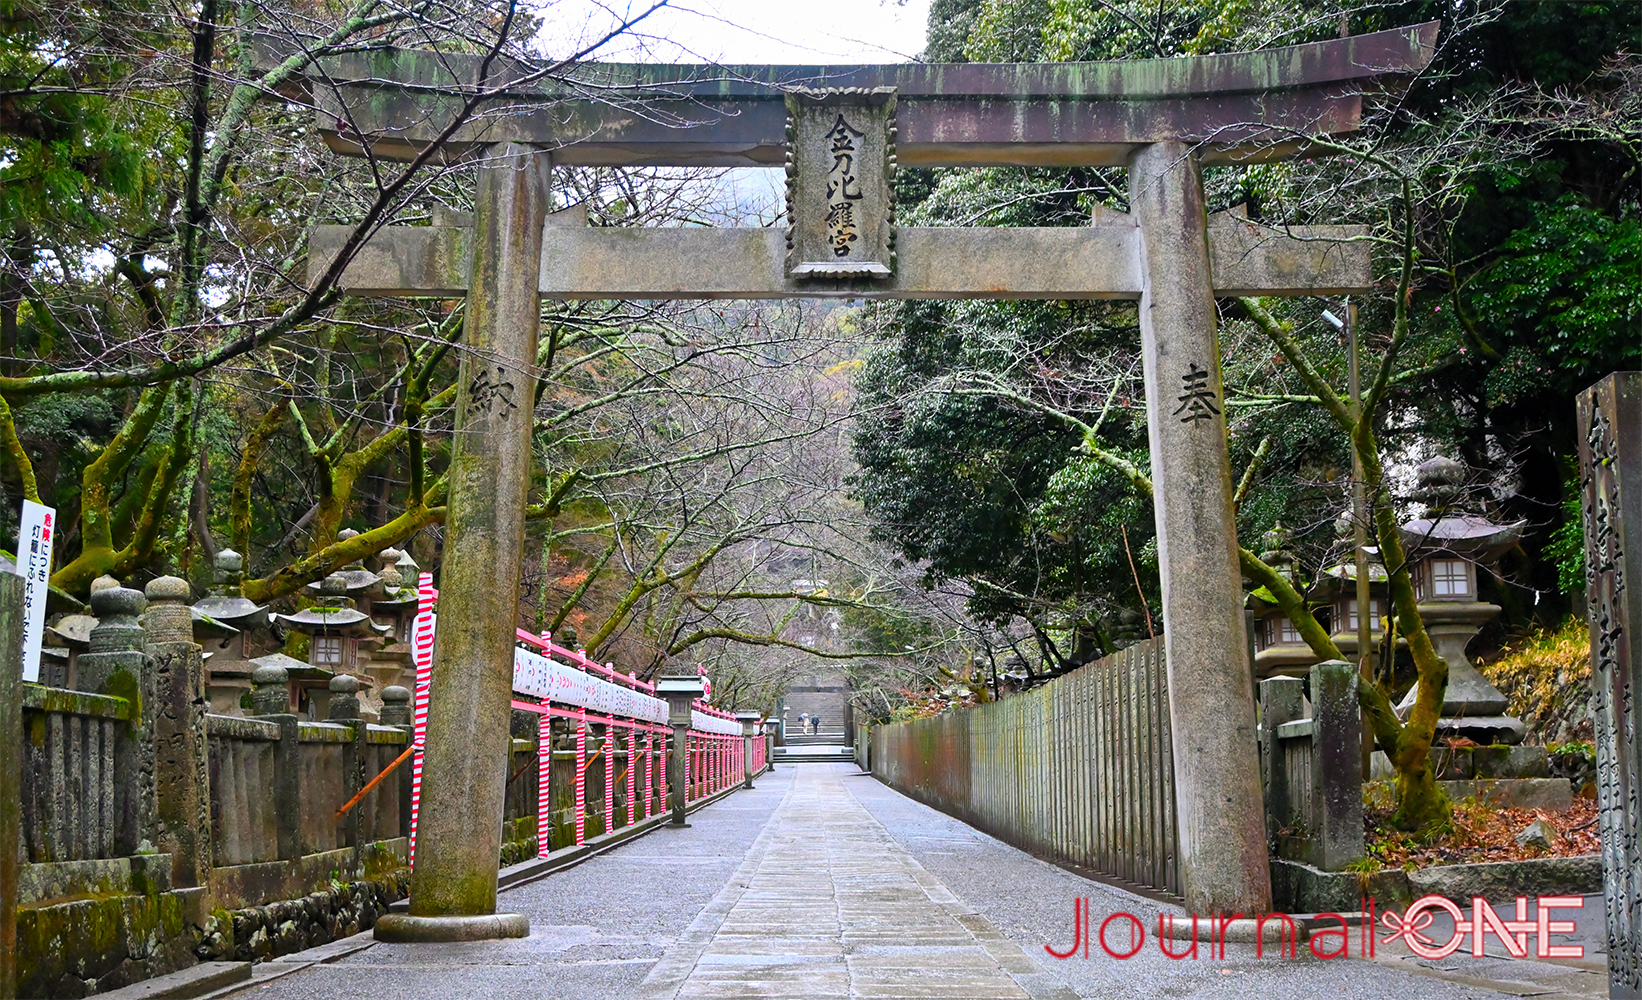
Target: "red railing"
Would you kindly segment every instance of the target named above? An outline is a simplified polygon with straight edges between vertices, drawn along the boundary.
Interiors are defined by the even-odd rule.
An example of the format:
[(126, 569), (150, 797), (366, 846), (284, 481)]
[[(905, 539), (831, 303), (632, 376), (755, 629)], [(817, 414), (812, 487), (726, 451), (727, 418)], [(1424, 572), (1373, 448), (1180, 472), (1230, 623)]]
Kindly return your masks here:
[[(574, 836), (576, 845), (586, 841), (588, 749), (588, 725), (604, 725), (606, 738), (599, 752), (609, 754), (604, 770), (604, 829), (609, 832), (617, 826), (615, 790), (619, 779), (627, 785), (625, 826), (635, 823), (667, 809), (665, 783), (660, 788), (656, 779), (665, 773), (670, 727), (652, 719), (631, 718), (574, 705), (555, 704), (548, 697), (533, 701), (515, 696), (511, 707), (538, 715), (538, 735), (536, 808), (538, 855), (551, 851), (551, 720), (558, 718), (575, 725)], [(749, 761), (743, 736), (726, 732), (710, 732), (693, 726), (688, 732), (684, 782), (687, 803), (712, 795), (744, 780)], [(418, 580), (419, 611), (412, 640), (417, 672), (414, 712), (416, 753), (413, 757), (410, 850), (413, 864), (434, 631), (432, 610), (439, 596), (426, 572)], [(521, 646), (536, 650), (550, 659), (654, 698), (654, 685), (590, 659), (582, 649), (573, 650), (554, 643), (550, 633), (535, 634), (517, 628), (516, 639)], [(625, 774), (618, 779), (613, 748), (618, 734), (625, 734), (628, 763)], [(693, 709), (714, 720), (737, 721), (734, 714), (697, 699)], [(762, 736), (755, 739), (752, 760), (755, 773), (766, 765)], [(642, 771), (644, 791), (640, 795), (639, 780)]]

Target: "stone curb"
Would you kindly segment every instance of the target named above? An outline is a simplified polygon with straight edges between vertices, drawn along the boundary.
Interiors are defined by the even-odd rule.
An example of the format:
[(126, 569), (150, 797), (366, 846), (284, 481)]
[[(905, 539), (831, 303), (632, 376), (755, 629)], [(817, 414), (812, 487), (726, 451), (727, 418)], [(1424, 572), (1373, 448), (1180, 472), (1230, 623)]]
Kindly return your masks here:
[(139, 982), (122, 988), (97, 995), (108, 1000), (190, 1000), (250, 981), (252, 974), (252, 962), (208, 962)]
[(502, 913), (455, 916), (422, 916), (389, 913), (379, 918), (372, 931), (376, 941), (400, 943), (459, 942), (529, 937), (530, 931), (529, 919), (524, 914)]
[(1600, 853), (1570, 857), (1552, 857), (1513, 861), (1437, 866), (1408, 873), (1408, 882), (1415, 897), (1434, 894), (1468, 902), (1474, 896), (1495, 899), (1526, 895), (1584, 895), (1602, 892), (1603, 867)]
[(1386, 868), (1364, 878), (1353, 872), (1326, 872), (1300, 862), (1273, 858), (1272, 864), (1275, 901), (1298, 912), (1358, 910), (1364, 896), (1374, 896), (1381, 905), (1404, 905), (1423, 895), (1441, 895), (1467, 904), (1474, 895), (1496, 900), (1521, 895), (1584, 895), (1602, 892), (1602, 862), (1599, 854), (1570, 857), (1551, 857), (1522, 860), (1436, 866), (1411, 872)]
[(1310, 927), (1301, 915), (1288, 915), (1294, 922), (1292, 933), (1277, 914), (1271, 914), (1262, 919), (1238, 918), (1222, 924), (1214, 917), (1202, 916), (1194, 920), (1191, 915), (1176, 915), (1174, 921), (1165, 923), (1167, 939), (1173, 941), (1198, 941), (1214, 945), (1222, 943), (1253, 943), (1259, 940), (1265, 943), (1286, 943), (1290, 939), (1297, 944), (1305, 942), (1309, 936)]

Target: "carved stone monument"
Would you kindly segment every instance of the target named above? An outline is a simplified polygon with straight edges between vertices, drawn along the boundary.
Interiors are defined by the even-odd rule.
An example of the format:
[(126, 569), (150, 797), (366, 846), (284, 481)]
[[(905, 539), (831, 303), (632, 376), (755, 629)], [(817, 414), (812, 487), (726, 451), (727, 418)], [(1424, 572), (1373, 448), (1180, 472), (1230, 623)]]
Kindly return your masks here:
[(1610, 997), (1642, 998), (1642, 801), (1642, 735), (1638, 734), (1637, 698), (1642, 692), (1642, 557), (1642, 371), (1612, 374), (1578, 396), (1577, 403), (1592, 675), (1592, 703), (1598, 774), (1597, 784), (1607, 920)]

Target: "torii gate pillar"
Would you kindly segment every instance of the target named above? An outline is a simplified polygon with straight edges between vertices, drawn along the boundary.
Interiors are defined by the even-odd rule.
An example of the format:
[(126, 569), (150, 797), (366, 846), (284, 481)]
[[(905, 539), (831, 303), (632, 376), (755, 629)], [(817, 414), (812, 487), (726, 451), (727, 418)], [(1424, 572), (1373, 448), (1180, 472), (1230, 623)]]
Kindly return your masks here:
[(1214, 299), (1200, 166), (1190, 144), (1167, 140), (1138, 148), (1129, 161), (1130, 208), (1140, 231), (1140, 322), (1163, 607), (1183, 896), (1192, 912), (1256, 915), (1270, 910), (1271, 895), (1251, 680), (1247, 659)]
[(438, 639), (431, 674), (422, 798), (409, 915), (387, 914), (376, 924), (377, 939), (407, 941), (463, 940), (528, 936), (530, 924), (523, 914), (495, 914), (510, 730), (495, 720), (509, 718), (524, 516), (530, 476), (532, 418), (540, 308), (537, 286), (549, 191), (549, 156), (525, 145), (509, 143), (489, 146), (479, 171), (475, 202), (475, 236), (464, 323), (465, 347), (459, 369)]

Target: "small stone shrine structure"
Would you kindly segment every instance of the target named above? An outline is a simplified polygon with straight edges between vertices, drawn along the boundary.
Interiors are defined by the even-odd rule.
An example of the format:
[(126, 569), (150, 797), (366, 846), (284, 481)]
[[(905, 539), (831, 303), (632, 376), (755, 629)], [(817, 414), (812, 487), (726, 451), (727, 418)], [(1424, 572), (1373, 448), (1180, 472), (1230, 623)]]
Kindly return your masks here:
[[(1343, 548), (1346, 553), (1340, 560), (1325, 568), (1307, 591), (1307, 600), (1325, 608), (1331, 639), (1350, 662), (1358, 662), (1359, 622), (1357, 587), (1357, 568), (1354, 549), (1353, 524), (1348, 511), (1335, 520), (1336, 547)], [(1389, 578), (1376, 547), (1365, 547), (1365, 569), (1370, 588), (1368, 623), (1371, 649), (1377, 653), (1383, 641), (1385, 623), (1382, 617), (1389, 606)], [(1398, 645), (1405, 648), (1407, 641), (1399, 638)]]
[(313, 668), (305, 676), (284, 664), (294, 692), (301, 688), (313, 718), (329, 718), (330, 681), (334, 676), (349, 674), (358, 669), (360, 646), (374, 644), (386, 632), (386, 627), (377, 625), (370, 616), (354, 607), (349, 591), (362, 592), (375, 584), (378, 578), (361, 567), (351, 573), (345, 570), (330, 574), (318, 582), (320, 594), (314, 605), (290, 615), (276, 614), (274, 619), (286, 627), (309, 636), (309, 662), (305, 666)]
[[(1319, 658), (1301, 636), (1298, 629), (1276, 602), (1275, 597), (1260, 586), (1251, 592), (1245, 602), (1253, 623), (1254, 669), (1257, 680), (1279, 676), (1304, 677)], [(1288, 548), (1293, 535), (1280, 522), (1261, 536), (1262, 548), (1260, 558), (1302, 592), (1305, 586), (1298, 576), (1296, 555)]]
[(381, 553), (382, 566), (378, 585), (370, 590), (368, 612), (378, 627), (384, 630), (381, 645), (372, 650), (366, 669), (377, 681), (379, 689), (396, 684), (414, 683), (412, 631), (419, 604), (415, 585), (419, 567), (409, 554), (390, 547)]
[[(1432, 60), (1438, 23), (1431, 24), (1261, 52), (1107, 63), (729, 67), (585, 64), (510, 87), (541, 67), (445, 52), (366, 50), (326, 56), (306, 80), (323, 135), (340, 152), (409, 159), (434, 142), (479, 164), (471, 224), (382, 228), (352, 257), (354, 228), (318, 226), (310, 235), (310, 275), (339, 274), (342, 290), (360, 295), (467, 296), (443, 573), (411, 912), (434, 934), (516, 933), (523, 922), (493, 917), (508, 734), (491, 723), (507, 712), (517, 593), (499, 582), (518, 579), (531, 463), (531, 400), (542, 299), (966, 298), (1123, 299), (1138, 300), (1158, 530), (1183, 895), (1196, 913), (1269, 911), (1271, 897), (1216, 329), (1216, 296), (1348, 293), (1373, 286), (1367, 246), (1352, 227), (1267, 228), (1231, 213), (1207, 217), (1200, 174), (1206, 164), (1269, 162), (1309, 154), (1305, 136), (1355, 131), (1365, 94), (1393, 91)], [(788, 229), (588, 228), (585, 210), (553, 211), (548, 180), (555, 165), (787, 167)], [(1129, 214), (1104, 210), (1084, 228), (895, 227), (889, 184), (897, 167), (1126, 166)], [(451, 113), (474, 107), (478, 119), (455, 127)]]

